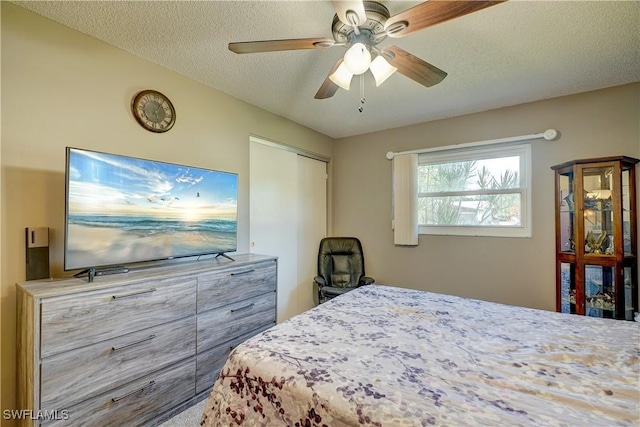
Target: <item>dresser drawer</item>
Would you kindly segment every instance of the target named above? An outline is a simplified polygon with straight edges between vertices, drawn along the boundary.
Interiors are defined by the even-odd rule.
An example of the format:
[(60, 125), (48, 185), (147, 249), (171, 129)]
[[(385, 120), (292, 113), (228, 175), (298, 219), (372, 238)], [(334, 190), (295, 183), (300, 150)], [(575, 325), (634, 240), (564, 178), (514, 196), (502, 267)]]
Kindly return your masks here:
[(122, 426), (130, 427), (143, 425), (157, 416), (179, 404), (195, 396), (194, 386), (195, 376), (195, 357), (177, 364), (166, 368), (160, 371), (139, 379), (113, 390), (68, 408), (68, 419), (44, 424), (48, 426), (71, 427), (79, 426), (83, 427)]
[(197, 309), (198, 313), (223, 306), (268, 292), (276, 290), (277, 276), (276, 261), (268, 261), (256, 264), (227, 269), (217, 272), (200, 276), (198, 280), (198, 288)]
[(232, 349), (246, 340), (271, 327), (273, 322), (256, 330), (254, 330), (231, 341), (197, 355), (196, 366), (196, 394), (206, 391), (211, 389)]
[(187, 316), (195, 314), (196, 278), (170, 278), (94, 291), (90, 291), (58, 298), (44, 299), (41, 306), (41, 358), (150, 327)]
[(267, 325), (272, 326), (275, 322), (276, 292), (270, 292), (259, 296), (222, 307), (199, 315), (197, 321), (197, 352), (199, 353), (245, 334), (251, 331)]
[(48, 409), (53, 409), (70, 406), (164, 367), (195, 355), (196, 341), (196, 320), (194, 316), (104, 341), (45, 359), (41, 363), (41, 407)]

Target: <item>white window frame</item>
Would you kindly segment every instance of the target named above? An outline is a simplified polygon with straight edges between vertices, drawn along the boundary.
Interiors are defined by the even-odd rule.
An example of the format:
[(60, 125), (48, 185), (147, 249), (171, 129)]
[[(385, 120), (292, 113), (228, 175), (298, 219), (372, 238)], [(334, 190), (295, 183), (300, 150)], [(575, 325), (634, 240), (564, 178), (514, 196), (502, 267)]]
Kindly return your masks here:
[[(419, 234), (438, 235), (473, 236), (531, 238), (531, 197), (531, 147), (530, 143), (523, 144), (486, 148), (457, 149), (444, 152), (420, 153), (418, 159), (418, 167), (426, 164), (459, 161), (478, 160), (482, 159), (515, 156), (520, 156), (520, 169), (519, 173), (520, 187), (509, 191), (510, 193), (517, 192), (521, 194), (521, 224), (517, 226), (476, 226), (454, 225), (429, 225), (419, 224)], [(467, 192), (448, 192), (440, 195), (459, 195)], [(426, 196), (422, 193), (418, 193), (418, 198)]]

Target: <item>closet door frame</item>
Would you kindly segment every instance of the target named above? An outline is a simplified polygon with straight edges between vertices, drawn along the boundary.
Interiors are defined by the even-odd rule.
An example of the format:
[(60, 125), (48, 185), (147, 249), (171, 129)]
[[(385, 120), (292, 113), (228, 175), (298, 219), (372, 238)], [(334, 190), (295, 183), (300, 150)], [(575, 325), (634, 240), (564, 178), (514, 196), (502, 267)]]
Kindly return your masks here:
[[(312, 282), (315, 271), (311, 274), (311, 265), (317, 265), (317, 247), (319, 239), (327, 235), (328, 227), (329, 198), (328, 179), (329, 158), (252, 135), (250, 139), (250, 232), (250, 252), (278, 256), (278, 323), (312, 307), (313, 303)], [(324, 215), (309, 215), (309, 206), (301, 206), (302, 203), (310, 203), (308, 198), (301, 197), (306, 191), (299, 186), (311, 185), (310, 191), (318, 192), (323, 189)], [(301, 217), (320, 222), (315, 231), (306, 224)], [(323, 163), (309, 163), (309, 158)], [(299, 171), (299, 168), (310, 167), (308, 171)], [(312, 181), (323, 178), (322, 184)], [(322, 203), (311, 202), (318, 208)], [(324, 174), (318, 172), (323, 166)]]

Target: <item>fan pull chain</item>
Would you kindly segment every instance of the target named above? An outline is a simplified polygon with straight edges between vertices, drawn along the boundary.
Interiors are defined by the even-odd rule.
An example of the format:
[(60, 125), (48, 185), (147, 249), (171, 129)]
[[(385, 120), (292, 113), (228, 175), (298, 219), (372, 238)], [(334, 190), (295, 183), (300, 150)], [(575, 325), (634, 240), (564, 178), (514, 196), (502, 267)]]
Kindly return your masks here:
[(359, 112), (362, 113), (364, 109), (365, 98), (364, 91), (364, 73), (360, 75), (360, 92), (361, 96), (360, 101), (360, 105), (358, 109)]

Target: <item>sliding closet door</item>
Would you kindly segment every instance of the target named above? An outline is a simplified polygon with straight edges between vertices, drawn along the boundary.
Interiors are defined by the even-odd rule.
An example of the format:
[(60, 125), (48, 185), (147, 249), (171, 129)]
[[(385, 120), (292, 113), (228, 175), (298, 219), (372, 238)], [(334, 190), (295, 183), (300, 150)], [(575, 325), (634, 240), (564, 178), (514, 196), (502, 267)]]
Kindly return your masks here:
[(277, 321), (281, 322), (312, 307), (313, 303), (312, 280), (316, 273), (317, 253), (319, 241), (326, 233), (326, 163), (301, 156), (294, 152), (258, 142), (252, 141), (250, 147), (250, 252), (278, 256), (278, 312)]
[(252, 142), (250, 152), (250, 252), (278, 256), (278, 293), (277, 304), (278, 308), (277, 319), (278, 323), (296, 314), (297, 254), (297, 154)]
[(327, 212), (327, 163), (298, 155), (298, 162), (298, 285), (298, 293), (297, 298), (300, 311), (308, 310), (315, 305), (313, 295), (312, 279), (317, 275), (317, 259), (319, 243), (322, 238), (326, 236)]

